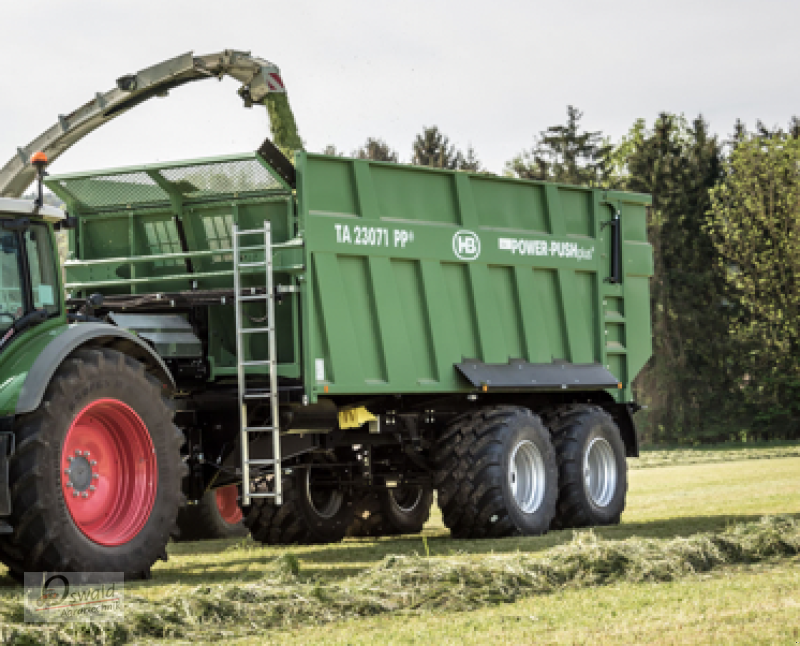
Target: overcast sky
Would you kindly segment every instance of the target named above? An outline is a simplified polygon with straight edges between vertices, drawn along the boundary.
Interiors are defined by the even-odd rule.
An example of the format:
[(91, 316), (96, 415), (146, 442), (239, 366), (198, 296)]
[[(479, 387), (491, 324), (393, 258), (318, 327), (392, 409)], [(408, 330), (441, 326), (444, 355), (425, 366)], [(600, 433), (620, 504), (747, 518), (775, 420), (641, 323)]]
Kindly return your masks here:
[[(191, 50), (200, 55), (228, 48), (247, 50), (280, 66), (301, 134), (309, 150), (320, 150), (329, 143), (348, 153), (370, 136), (382, 137), (408, 161), (413, 137), (425, 125), (438, 125), (460, 148), (472, 144), (485, 167), (499, 173), (505, 161), (532, 144), (535, 133), (564, 121), (567, 103), (584, 111), (584, 127), (619, 138), (639, 116), (651, 123), (660, 110), (706, 117), (714, 131), (727, 136), (738, 116), (752, 128), (759, 117), (769, 125), (785, 125), (800, 109), (798, 25), (800, 3), (778, 0), (569, 1), (472, 1), (403, 0), (392, 2), (353, 0), (324, 1), (90, 0), (25, 2), (0, 0), (0, 165), (45, 129), (99, 92), (110, 90), (118, 77)], [(244, 109), (231, 79), (222, 82), (206, 81), (175, 89), (167, 99), (153, 99), (95, 132), (60, 158), (50, 171), (65, 172), (254, 150), (269, 131), (265, 108)]]

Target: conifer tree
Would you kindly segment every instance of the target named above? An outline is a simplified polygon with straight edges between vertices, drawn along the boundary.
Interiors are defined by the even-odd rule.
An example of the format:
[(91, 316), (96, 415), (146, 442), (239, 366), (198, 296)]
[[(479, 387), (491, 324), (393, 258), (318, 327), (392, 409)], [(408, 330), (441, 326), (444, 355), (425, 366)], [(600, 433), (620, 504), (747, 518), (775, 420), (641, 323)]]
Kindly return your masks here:
[(367, 159), (375, 161), (388, 162), (398, 162), (398, 153), (390, 148), (388, 144), (383, 139), (369, 137), (363, 146), (353, 152), (352, 156), (359, 159)]
[(652, 439), (664, 441), (691, 441), (727, 438), (723, 418), (723, 408), (735, 394), (726, 365), (728, 343), (725, 305), (721, 273), (714, 260), (714, 246), (705, 228), (706, 214), (710, 206), (710, 191), (721, 177), (721, 149), (716, 137), (709, 135), (706, 123), (699, 116), (691, 125), (681, 117), (662, 113), (651, 130), (643, 131), (627, 161), (626, 189), (652, 194), (653, 202), (648, 227), (648, 236), (653, 246), (655, 274), (651, 282), (654, 356), (637, 381), (637, 390), (649, 406), (648, 425)]
[(330, 156), (335, 156), (340, 157), (344, 156), (344, 153), (340, 152), (337, 147), (333, 144), (328, 144), (322, 149), (322, 154)]
[(437, 126), (429, 127), (425, 126), (421, 134), (416, 135), (412, 150), (412, 164), (422, 166), (455, 170), (459, 162), (459, 156), (455, 146), (451, 144), (449, 138), (441, 132)]
[(567, 124), (552, 126), (541, 133), (533, 148), (521, 153), (506, 164), (506, 174), (527, 179), (547, 180), (556, 182), (590, 186), (599, 186), (608, 184), (612, 168), (611, 154), (612, 146), (603, 140), (600, 132), (581, 131), (580, 122), (583, 115), (576, 107), (567, 106)]
[(483, 171), (481, 163), (478, 159), (474, 149), (471, 145), (469, 145), (465, 154), (459, 152), (457, 155), (457, 166), (458, 170), (478, 173)]

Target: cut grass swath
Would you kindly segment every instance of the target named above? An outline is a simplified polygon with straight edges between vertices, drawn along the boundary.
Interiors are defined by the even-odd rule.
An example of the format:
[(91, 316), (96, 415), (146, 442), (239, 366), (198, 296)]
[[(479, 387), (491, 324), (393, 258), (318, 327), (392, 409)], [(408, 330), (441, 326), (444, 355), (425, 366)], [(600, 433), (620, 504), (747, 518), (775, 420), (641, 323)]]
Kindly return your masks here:
[(226, 638), (234, 629), (239, 635), (273, 629), (320, 625), (346, 619), (401, 612), (466, 611), (562, 590), (601, 586), (621, 582), (665, 582), (726, 566), (800, 554), (800, 522), (792, 517), (778, 516), (734, 525), (719, 533), (700, 533), (686, 538), (603, 540), (590, 531), (576, 532), (571, 542), (537, 556), (526, 553), (482, 556), (459, 555), (446, 557), (390, 556), (358, 575), (325, 585), (312, 578), (304, 578), (296, 558), (289, 553), (275, 559), (258, 582), (201, 585), (175, 598), (154, 602), (127, 594), (125, 623), (42, 627), (15, 624), (23, 619), (20, 600), (9, 600), (0, 609), (0, 641), (13, 642), (85, 643), (90, 640), (109, 644), (160, 638)]

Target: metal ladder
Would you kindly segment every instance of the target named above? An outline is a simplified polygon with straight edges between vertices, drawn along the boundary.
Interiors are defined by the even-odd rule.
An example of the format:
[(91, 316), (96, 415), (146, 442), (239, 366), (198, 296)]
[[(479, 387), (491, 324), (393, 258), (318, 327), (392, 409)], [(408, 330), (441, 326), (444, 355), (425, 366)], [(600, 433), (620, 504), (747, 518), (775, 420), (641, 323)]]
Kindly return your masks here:
[[(252, 498), (274, 498), (277, 505), (282, 504), (281, 454), (279, 418), (279, 399), (277, 373), (277, 357), (275, 333), (275, 295), (273, 281), (273, 265), (270, 221), (265, 221), (263, 229), (240, 230), (235, 224), (232, 231), (235, 318), (239, 408), (240, 412), (240, 443), (242, 474), (242, 504), (248, 506)], [(242, 295), (242, 269), (264, 267), (266, 275), (266, 293)], [(249, 459), (249, 445), (250, 433), (272, 432), (273, 459)], [(242, 306), (244, 302), (266, 301), (267, 313), (265, 326), (244, 328), (242, 324)], [(266, 334), (268, 339), (268, 358), (259, 360), (253, 359), (246, 361), (244, 357), (244, 336), (251, 334)], [(271, 492), (251, 492), (250, 470), (252, 466), (262, 467), (270, 466), (274, 475), (274, 486)], [(268, 426), (248, 426), (248, 401), (270, 399), (270, 420)], [(267, 367), (269, 373), (269, 390), (247, 388), (246, 368), (253, 366)], [(265, 260), (256, 262), (241, 262), (241, 253), (245, 251), (263, 251)], [(240, 237), (263, 235), (263, 247), (258, 245), (240, 246)]]

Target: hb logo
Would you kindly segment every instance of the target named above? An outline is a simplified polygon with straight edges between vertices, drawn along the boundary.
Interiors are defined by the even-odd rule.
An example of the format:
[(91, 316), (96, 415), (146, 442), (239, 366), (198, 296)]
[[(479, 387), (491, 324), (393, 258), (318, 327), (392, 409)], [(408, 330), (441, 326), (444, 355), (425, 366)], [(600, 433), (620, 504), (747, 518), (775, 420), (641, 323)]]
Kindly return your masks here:
[(476, 233), (468, 230), (462, 230), (455, 233), (452, 240), (453, 251), (456, 257), (461, 260), (476, 260), (480, 254), (481, 248), (480, 239)]

